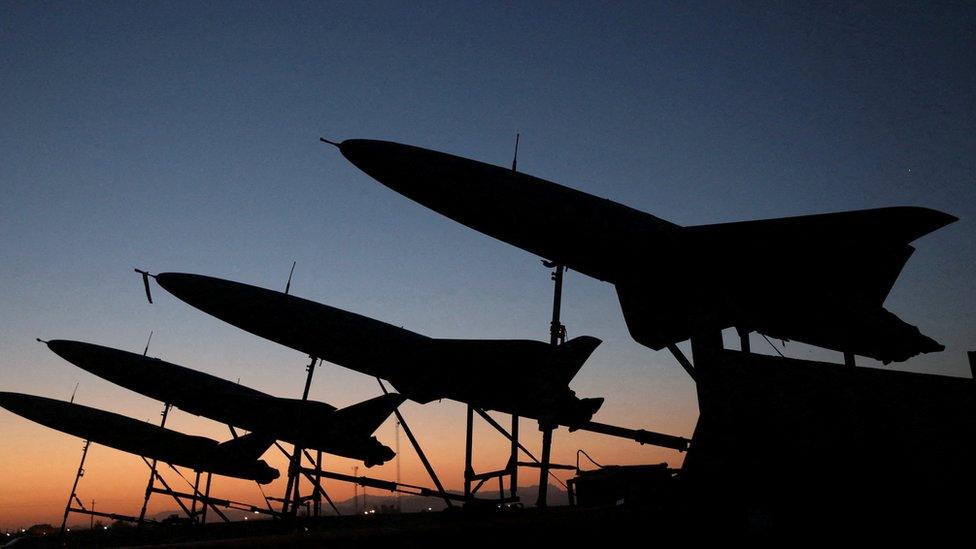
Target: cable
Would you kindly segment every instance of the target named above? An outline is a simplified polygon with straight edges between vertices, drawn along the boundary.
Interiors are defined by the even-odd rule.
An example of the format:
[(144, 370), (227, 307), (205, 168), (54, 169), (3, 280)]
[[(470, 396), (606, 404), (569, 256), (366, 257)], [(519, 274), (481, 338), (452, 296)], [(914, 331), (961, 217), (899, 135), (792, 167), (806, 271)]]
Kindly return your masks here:
[(586, 451), (582, 449), (578, 449), (577, 453), (576, 464), (577, 471), (580, 471), (580, 454), (584, 455), (588, 460), (599, 468), (603, 468), (603, 466), (591, 457)]

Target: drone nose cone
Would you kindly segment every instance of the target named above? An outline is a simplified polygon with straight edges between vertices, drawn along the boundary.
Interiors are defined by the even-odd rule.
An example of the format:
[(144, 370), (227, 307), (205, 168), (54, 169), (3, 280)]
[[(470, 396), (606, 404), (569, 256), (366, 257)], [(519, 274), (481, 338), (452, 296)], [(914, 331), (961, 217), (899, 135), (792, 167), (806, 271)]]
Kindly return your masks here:
[(390, 142), (364, 139), (351, 139), (341, 142), (338, 146), (341, 154), (354, 165), (368, 174), (384, 171), (384, 167), (393, 162), (398, 155), (395, 154), (403, 145)]
[(50, 350), (65, 360), (78, 367), (89, 372), (102, 377), (110, 376), (119, 369), (118, 362), (125, 353), (105, 347), (88, 343), (66, 340), (52, 340), (47, 343)]
[(52, 340), (47, 343), (50, 350), (65, 360), (83, 369), (90, 371), (98, 366), (99, 363), (105, 361), (99, 361), (98, 356), (97, 347), (90, 344), (76, 341), (64, 340)]
[(179, 299), (198, 308), (207, 310), (211, 307), (221, 305), (225, 300), (227, 292), (232, 283), (220, 279), (199, 275), (183, 273), (162, 273), (156, 276), (157, 283), (167, 291)]
[(55, 339), (45, 343), (51, 351), (66, 360), (71, 361), (71, 357), (75, 356), (76, 346), (76, 342), (65, 340), (60, 340)]
[(199, 275), (183, 273), (161, 273), (156, 275), (156, 280), (159, 285), (170, 293), (178, 297), (185, 295), (193, 295), (198, 293), (200, 284)]
[(188, 304), (206, 313), (234, 324), (238, 321), (255, 321), (262, 307), (262, 300), (275, 293), (270, 291), (237, 282), (201, 275), (178, 273), (163, 273), (156, 276), (158, 284), (174, 296)]
[(448, 156), (437, 152), (409, 145), (386, 141), (362, 139), (351, 139), (342, 142), (339, 146), (342, 155), (359, 169), (382, 184), (402, 194), (410, 195), (412, 190), (429, 175), (438, 173), (447, 167), (442, 158)]

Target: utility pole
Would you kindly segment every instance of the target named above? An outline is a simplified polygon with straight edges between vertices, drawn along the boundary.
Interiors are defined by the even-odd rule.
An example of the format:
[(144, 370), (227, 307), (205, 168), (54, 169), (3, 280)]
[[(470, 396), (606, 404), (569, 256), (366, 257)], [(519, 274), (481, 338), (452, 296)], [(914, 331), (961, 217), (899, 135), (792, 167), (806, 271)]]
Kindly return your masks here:
[[(359, 515), (359, 503), (358, 484), (354, 484), (354, 506), (355, 514)], [(354, 476), (358, 478), (358, 472), (359, 466), (354, 466), (353, 468), (354, 472)]]

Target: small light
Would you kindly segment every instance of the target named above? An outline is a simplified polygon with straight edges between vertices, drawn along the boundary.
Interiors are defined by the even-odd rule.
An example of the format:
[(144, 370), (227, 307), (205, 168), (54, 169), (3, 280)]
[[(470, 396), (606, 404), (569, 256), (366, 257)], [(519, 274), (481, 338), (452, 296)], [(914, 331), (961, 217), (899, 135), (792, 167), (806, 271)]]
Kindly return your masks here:
[(244, 520), (248, 520), (249, 517), (245, 516), (244, 515)]
[(259, 511), (254, 511), (254, 514), (257, 514), (255, 515), (259, 514)]
[(103, 526), (103, 530), (107, 530), (108, 528), (108, 526)]

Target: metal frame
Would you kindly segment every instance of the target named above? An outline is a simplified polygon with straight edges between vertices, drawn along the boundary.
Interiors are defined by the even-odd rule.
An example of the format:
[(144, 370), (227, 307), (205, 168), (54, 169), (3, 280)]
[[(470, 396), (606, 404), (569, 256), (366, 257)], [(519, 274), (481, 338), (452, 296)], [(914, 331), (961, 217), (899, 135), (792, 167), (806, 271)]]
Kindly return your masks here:
[[(140, 525), (156, 522), (145, 518), (149, 501), (153, 493), (171, 496), (180, 508), (191, 520), (205, 525), (209, 508), (225, 522), (231, 521), (219, 507), (275, 516), (281, 515), (272, 509), (264, 509), (248, 504), (226, 499), (214, 498), (210, 496), (213, 474), (209, 472), (194, 471), (196, 480), (191, 484), (174, 466), (168, 465), (174, 470), (191, 486), (192, 493), (181, 492), (174, 490), (158, 471), (158, 460), (140, 456), (150, 471), (142, 507), (138, 517), (115, 513), (95, 511), (93, 505), (91, 509), (87, 508), (77, 495), (78, 485), (85, 472), (84, 467), (91, 441), (85, 440), (81, 458), (63, 516), (61, 527), (62, 535), (67, 531), (67, 520), (71, 513), (102, 517), (136, 523)], [(164, 427), (172, 406), (166, 403), (161, 414), (160, 427)], [(205, 474), (205, 487), (203, 492), (199, 491), (201, 473)], [(185, 502), (186, 498), (192, 501), (189, 507)], [(157, 480), (163, 488), (156, 487)], [(196, 509), (199, 501), (200, 509)]]
[[(508, 433), (481, 409), (468, 404), (466, 408), (466, 427), (464, 481), (464, 491), (465, 505), (488, 501), (495, 503), (514, 503), (519, 501), (517, 482), (518, 476), (518, 452), (520, 445), (518, 441), (518, 424), (519, 416), (512, 414), (512, 434)], [(475, 473), (473, 466), (473, 419), (475, 411), (510, 440), (511, 444), (510, 456), (504, 468), (497, 470), (481, 473)], [(494, 478), (498, 478), (498, 485), (499, 495), (497, 499), (489, 500), (480, 500), (475, 496), (485, 483)], [(509, 496), (505, 495), (504, 478), (509, 476)]]
[[(154, 483), (157, 476), (157, 460), (153, 459), (150, 468), (151, 472), (148, 480), (143, 504), (140, 512), (139, 519), (140, 523), (144, 521), (149, 501), (154, 487)], [(164, 403), (164, 407), (161, 414), (162, 418), (160, 423), (160, 427), (164, 427), (171, 407), (170, 403)]]
[[(311, 499), (316, 502), (315, 506), (316, 512), (321, 510), (321, 496), (323, 492), (320, 481), (312, 480), (314, 487), (311, 497), (302, 497), (300, 490), (301, 471), (300, 473), (302, 455), (306, 450), (295, 444), (289, 461), (288, 476), (285, 493), (281, 499), (282, 505), (281, 513), (292, 517), (297, 516), (297, 509), (300, 504)], [(307, 402), (314, 371), (319, 359), (310, 355), (310, 362), (306, 368), (307, 374), (301, 401)], [(300, 425), (302, 407), (299, 407), (296, 423)], [(317, 462), (321, 462), (321, 452), (319, 452)]]

